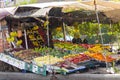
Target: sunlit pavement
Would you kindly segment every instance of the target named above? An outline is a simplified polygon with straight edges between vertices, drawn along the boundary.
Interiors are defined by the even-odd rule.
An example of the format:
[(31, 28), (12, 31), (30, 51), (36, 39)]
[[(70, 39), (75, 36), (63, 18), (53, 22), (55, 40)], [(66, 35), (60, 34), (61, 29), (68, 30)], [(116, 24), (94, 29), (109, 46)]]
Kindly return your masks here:
[[(57, 80), (120, 80), (120, 74), (73, 74), (69, 75), (65, 75), (67, 76), (63, 75), (57, 75), (55, 76), (59, 79)], [(18, 73), (4, 72), (0, 72), (0, 80), (50, 80), (51, 76), (50, 75), (48, 76), (43, 76), (30, 73)]]

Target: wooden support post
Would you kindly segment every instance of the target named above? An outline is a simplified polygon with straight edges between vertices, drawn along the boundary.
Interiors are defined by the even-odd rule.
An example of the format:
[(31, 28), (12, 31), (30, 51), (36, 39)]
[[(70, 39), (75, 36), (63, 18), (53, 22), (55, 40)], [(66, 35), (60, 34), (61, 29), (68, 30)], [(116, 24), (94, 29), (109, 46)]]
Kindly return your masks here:
[(62, 28), (63, 30), (64, 41), (66, 41), (66, 34), (65, 25), (64, 22), (62, 27), (64, 28)]
[(28, 45), (27, 38), (26, 30), (24, 30), (24, 34), (25, 40), (26, 49), (28, 49)]

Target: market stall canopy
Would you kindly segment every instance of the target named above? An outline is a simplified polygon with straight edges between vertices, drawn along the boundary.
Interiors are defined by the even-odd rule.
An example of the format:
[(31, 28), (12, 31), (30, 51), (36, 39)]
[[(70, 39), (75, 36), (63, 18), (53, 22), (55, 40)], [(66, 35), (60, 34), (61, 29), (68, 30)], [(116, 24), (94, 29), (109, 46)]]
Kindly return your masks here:
[[(99, 11), (101, 7), (102, 8), (104, 9), (101, 11), (108, 11), (118, 9), (120, 9), (120, 2), (106, 1), (100, 0), (96, 0), (97, 8)], [(88, 5), (92, 7), (93, 7), (94, 10), (94, 1), (88, 1), (86, 2), (82, 2), (83, 4)]]
[[(87, 10), (79, 10), (70, 12), (64, 14), (64, 19), (63, 19), (66, 24), (70, 26), (77, 22), (77, 23), (88, 22), (95, 22), (93, 23), (97, 22), (97, 20), (96, 16), (95, 11)], [(100, 23), (107, 24), (105, 23), (110, 23), (109, 20), (109, 18), (101, 12), (98, 12)]]
[[(60, 12), (62, 8), (61, 7), (65, 5), (79, 3), (76, 1), (64, 1), (60, 2), (53, 2), (41, 3), (31, 4), (25, 5), (21, 5), (16, 8), (17, 9), (13, 11), (15, 12), (12, 16), (15, 18), (30, 17), (32, 17), (45, 16), (47, 12), (48, 13), (53, 13), (52, 12), (54, 8), (54, 12), (56, 16), (61, 15), (61, 12)], [(52, 15), (48, 14), (50, 16), (55, 16), (52, 14)]]
[(1, 20), (5, 17), (14, 13), (13, 10), (16, 8), (12, 7), (8, 7), (10, 8), (0, 8), (0, 20)]
[(120, 22), (120, 9), (115, 9), (117, 10), (111, 10), (103, 13), (106, 15), (106, 16), (112, 20), (112, 22), (116, 22), (114, 23)]
[(34, 7), (30, 6), (32, 7), (22, 6), (21, 6), (19, 7), (15, 10), (14, 14), (9, 16), (9, 17), (18, 19), (21, 18), (34, 17), (45, 17), (47, 13), (48, 16), (61, 16), (62, 12), (61, 10), (63, 9), (60, 7), (48, 7), (44, 8)]
[[(64, 2), (54, 2), (44, 3), (32, 4), (19, 6), (15, 11), (15, 14), (10, 16), (12, 18), (22, 18), (33, 17), (37, 17), (44, 16), (44, 18), (47, 12), (50, 18), (51, 15), (52, 17), (61, 19), (61, 15), (62, 15), (62, 19), (67, 23), (65, 24), (68, 24), (72, 22), (76, 22), (77, 20), (77, 22), (88, 21), (92, 21), (96, 20), (96, 16), (95, 11), (94, 1), (85, 1), (81, 2), (77, 1), (66, 1), (68, 2), (62, 1)], [(120, 21), (120, 15), (118, 15), (119, 11), (118, 9), (120, 9), (120, 3), (112, 2), (108, 1), (104, 1), (98, 0), (97, 3), (97, 9), (101, 24), (102, 23), (109, 23), (111, 21), (115, 23)], [(114, 12), (113, 14), (113, 10), (115, 10)], [(64, 16), (63, 14), (64, 12)]]
[(33, 7), (23, 7), (19, 6), (21, 7), (17, 7), (16, 11), (15, 9), (13, 16), (12, 14), (11, 17), (18, 18), (29, 17), (41, 8)]
[[(93, 0), (91, 1), (86, 1), (78, 2), (70, 4), (65, 5), (61, 6), (63, 7), (63, 11), (65, 15), (64, 16), (65, 20), (63, 21), (68, 21), (65, 23), (69, 23), (77, 21), (78, 22), (87, 21), (91, 21), (96, 20), (95, 7), (94, 2)], [(119, 11), (120, 7), (120, 3), (118, 2), (106, 1), (100, 0), (96, 0), (97, 10), (100, 20), (101, 23), (110, 23), (112, 21), (114, 23), (118, 22), (120, 21), (120, 17), (119, 13), (120, 13)]]
[(0, 20), (4, 18), (5, 16), (9, 14), (7, 11), (0, 9)]
[(36, 22), (37, 21), (41, 23), (45, 22), (47, 18), (46, 19), (46, 15), (48, 15), (49, 19), (50, 22), (53, 27), (53, 23), (56, 27), (57, 24), (57, 27), (60, 23), (61, 24), (58, 20), (60, 19), (61, 21), (60, 17), (61, 19), (63, 14), (62, 11), (62, 7), (47, 7), (43, 8), (32, 6), (19, 6), (19, 8), (18, 6), (14, 12), (15, 13), (11, 15), (6, 17), (6, 19), (9, 23), (12, 19), (14, 21), (12, 22), (17, 21), (18, 21), (22, 23), (25, 22)]
[[(120, 22), (120, 13), (119, 15), (120, 11), (120, 2), (106, 1), (100, 0), (96, 0), (97, 8), (97, 10), (102, 12), (105, 16), (111, 20), (113, 21), (111, 22), (117, 23), (115, 22)], [(94, 5), (93, 1), (89, 1), (87, 2), (82, 2), (83, 4), (88, 5), (92, 7), (93, 7), (94, 10)], [(101, 10), (100, 11), (100, 9), (101, 9)]]

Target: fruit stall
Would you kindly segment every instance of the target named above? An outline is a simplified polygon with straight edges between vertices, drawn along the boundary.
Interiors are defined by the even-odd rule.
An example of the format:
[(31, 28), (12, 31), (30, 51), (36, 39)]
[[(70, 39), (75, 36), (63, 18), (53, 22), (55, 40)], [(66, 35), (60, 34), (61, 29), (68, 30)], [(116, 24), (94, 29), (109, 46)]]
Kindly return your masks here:
[[(99, 44), (91, 46), (86, 44), (86, 46), (90, 46), (89, 48), (84, 47), (78, 44), (73, 44), (69, 42), (64, 42), (64, 44), (63, 46), (63, 42), (57, 41), (57, 44), (55, 41), (54, 47), (56, 48), (43, 47), (31, 49), (16, 48), (6, 49), (5, 52), (0, 54), (0, 60), (11, 65), (16, 67), (27, 72), (29, 71), (34, 73), (39, 74), (45, 75), (53, 73), (66, 75), (67, 74), (79, 72), (82, 73), (89, 71), (89, 69), (92, 69), (102, 67), (106, 68), (106, 65), (109, 64), (108, 67), (112, 67), (113, 62), (116, 62), (117, 59), (111, 56), (111, 54), (114, 54), (108, 51), (109, 50), (109, 46), (103, 46)], [(103, 55), (103, 52), (106, 51), (106, 55)]]
[[(5, 34), (6, 40), (10, 44), (10, 48), (6, 48), (5, 47), (4, 52), (0, 53), (0, 61), (4, 62), (15, 67), (16, 67), (25, 72), (32, 72), (38, 74), (40, 74), (46, 76), (47, 74), (51, 74), (53, 73), (67, 75), (67, 74), (79, 72), (80, 73), (89, 72), (90, 69), (99, 68), (103, 67), (107, 69), (112, 67), (113, 71), (109, 71), (109, 73), (113, 73), (117, 72), (115, 67), (115, 63), (120, 60), (118, 59), (120, 58), (116, 53), (110, 52), (110, 48), (112, 48), (108, 45), (98, 44), (74, 44), (71, 42), (55, 40), (52, 40), (51, 30), (54, 26), (59, 26), (57, 25), (52, 25), (53, 23), (47, 19), (49, 19), (50, 14), (46, 15), (46, 13), (43, 18), (43, 16), (38, 18), (38, 17), (35, 16), (40, 16), (36, 13), (42, 11), (44, 11), (38, 8), (29, 7), (29, 11), (27, 7), (23, 7), (23, 8), (20, 7), (16, 10), (15, 15), (11, 15), (7, 17), (6, 18), (8, 26), (8, 32)], [(60, 17), (61, 13), (57, 15), (55, 15), (54, 14), (55, 18), (51, 17), (53, 18), (52, 19), (58, 20), (58, 16), (59, 15)], [(54, 9), (50, 8), (45, 8), (48, 10), (53, 10), (54, 12)], [(114, 55), (117, 55), (117, 57), (112, 56)], [(60, 11), (59, 8), (57, 13)], [(35, 9), (36, 12), (34, 13), (33, 13)], [(28, 16), (27, 14), (29, 13), (30, 15)], [(53, 16), (53, 15), (52, 13), (51, 16)], [(36, 14), (38, 15), (34, 16)], [(23, 12), (26, 11), (25, 13)]]

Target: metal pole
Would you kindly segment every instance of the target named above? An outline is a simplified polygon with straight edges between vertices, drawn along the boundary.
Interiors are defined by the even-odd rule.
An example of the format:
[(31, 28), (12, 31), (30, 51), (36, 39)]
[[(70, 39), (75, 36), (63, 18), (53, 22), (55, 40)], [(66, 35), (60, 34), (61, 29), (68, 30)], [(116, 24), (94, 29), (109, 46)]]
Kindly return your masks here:
[(26, 30), (24, 30), (25, 39), (26, 49), (28, 49), (28, 45), (27, 40)]
[(117, 37), (118, 49), (120, 48), (120, 43), (119, 42), (120, 36), (119, 38), (119, 33), (117, 33)]
[[(49, 37), (50, 39), (49, 34), (49, 24), (47, 24), (47, 35), (48, 47), (50, 47), (50, 40)], [(48, 15), (46, 15), (46, 18), (48, 22)]]
[(101, 44), (103, 44), (103, 38), (102, 34), (101, 29), (99, 18), (97, 8), (96, 0), (94, 0), (95, 10), (97, 20), (99, 29), (99, 32), (101, 40)]
[(63, 31), (64, 41), (66, 41), (66, 32), (65, 27), (65, 23), (63, 21)]
[[(27, 34), (26, 30), (24, 28), (24, 33), (25, 41), (26, 49), (28, 49), (28, 45)], [(24, 22), (24, 26), (25, 28), (25, 24)]]
[[(103, 42), (103, 38), (102, 34), (101, 29), (99, 18), (97, 8), (96, 0), (94, 0), (95, 10), (96, 15), (98, 24), (100, 37), (101, 38), (101, 42), (102, 46), (104, 43)], [(106, 51), (103, 51), (103, 55), (105, 59), (106, 67), (107, 72), (108, 70), (108, 65), (105, 54), (106, 54)]]

